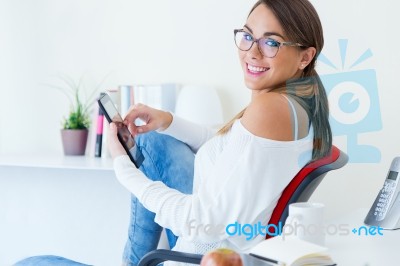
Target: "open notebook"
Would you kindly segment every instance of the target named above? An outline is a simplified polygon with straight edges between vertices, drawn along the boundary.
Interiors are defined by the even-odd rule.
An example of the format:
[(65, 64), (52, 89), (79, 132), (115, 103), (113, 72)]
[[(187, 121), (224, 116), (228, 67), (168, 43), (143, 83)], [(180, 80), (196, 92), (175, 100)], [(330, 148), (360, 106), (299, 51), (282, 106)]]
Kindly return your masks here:
[(313, 265), (317, 266), (328, 265), (336, 265), (327, 253), (328, 248), (304, 241), (294, 237), (286, 237), (284, 240), (280, 235), (261, 242), (250, 251), (250, 255), (254, 256), (262, 260), (264, 260), (274, 265), (290, 266)]

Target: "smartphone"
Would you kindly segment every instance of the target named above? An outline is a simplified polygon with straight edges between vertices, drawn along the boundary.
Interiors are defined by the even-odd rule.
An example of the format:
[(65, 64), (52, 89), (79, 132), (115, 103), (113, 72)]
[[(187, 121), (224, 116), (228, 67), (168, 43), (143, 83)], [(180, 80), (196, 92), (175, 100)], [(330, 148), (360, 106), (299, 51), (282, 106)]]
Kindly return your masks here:
[(103, 113), (109, 123), (114, 122), (118, 129), (118, 138), (130, 159), (134, 164), (138, 169), (144, 160), (144, 157), (140, 149), (137, 145), (134, 138), (131, 134), (127, 127), (123, 122), (123, 120), (117, 109), (108, 94), (104, 94), (98, 101), (99, 106)]

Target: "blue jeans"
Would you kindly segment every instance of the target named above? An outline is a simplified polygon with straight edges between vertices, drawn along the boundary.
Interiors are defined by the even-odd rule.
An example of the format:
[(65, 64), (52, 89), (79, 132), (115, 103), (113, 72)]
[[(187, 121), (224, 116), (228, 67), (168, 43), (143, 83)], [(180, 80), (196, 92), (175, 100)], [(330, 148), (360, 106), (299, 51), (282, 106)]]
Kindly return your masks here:
[[(150, 180), (161, 181), (168, 186), (187, 194), (191, 194), (193, 185), (194, 154), (188, 146), (172, 137), (154, 132), (150, 132), (139, 136), (136, 141), (145, 158), (140, 168)], [(136, 265), (143, 256), (149, 252), (157, 248), (162, 230), (161, 226), (154, 222), (155, 214), (145, 209), (141, 203), (132, 194), (131, 203), (131, 215), (128, 233), (128, 239), (126, 243), (123, 255), (123, 262), (130, 266)], [(14, 266), (88, 266), (84, 264), (61, 257), (55, 256), (48, 255), (31, 257), (18, 262)], [(175, 245), (177, 238), (170, 230), (166, 229), (168, 241), (171, 248)]]
[[(144, 162), (140, 168), (147, 177), (154, 181), (161, 181), (169, 187), (177, 190), (183, 193), (191, 194), (193, 186), (194, 154), (192, 150), (185, 144), (172, 137), (165, 135), (152, 132), (137, 137), (137, 143), (141, 150), (145, 158)], [(154, 222), (155, 214), (149, 211), (132, 195), (131, 204), (131, 216), (128, 234), (128, 239), (124, 250), (123, 259), (128, 266), (137, 265), (140, 259), (149, 252), (156, 249), (159, 241), (162, 230), (161, 226)], [(170, 248), (174, 247), (176, 242), (177, 238), (170, 230), (166, 229), (167, 236)]]
[(12, 266), (92, 266), (90, 265), (84, 264), (64, 258), (63, 257), (48, 255), (43, 255), (45, 256), (40, 256), (30, 257), (18, 262)]

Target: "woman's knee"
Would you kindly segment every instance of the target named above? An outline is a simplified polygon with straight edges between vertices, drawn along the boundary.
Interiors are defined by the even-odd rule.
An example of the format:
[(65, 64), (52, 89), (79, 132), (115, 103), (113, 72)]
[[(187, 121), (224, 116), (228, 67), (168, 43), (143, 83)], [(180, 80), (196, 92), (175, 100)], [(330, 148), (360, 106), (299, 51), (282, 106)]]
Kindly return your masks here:
[(151, 179), (155, 181), (162, 181), (170, 187), (175, 188), (185, 193), (190, 193), (192, 189), (192, 184), (194, 164), (194, 154), (188, 145), (170, 136), (154, 132), (150, 132), (138, 136), (136, 140), (139, 147), (144, 155), (145, 159), (140, 169)]
[(163, 134), (153, 131), (148, 133), (139, 135), (136, 139), (138, 146), (142, 149), (146, 149), (150, 153), (154, 152), (158, 154), (163, 153), (176, 153), (177, 151), (193, 155), (193, 152), (188, 145), (180, 141), (175, 138), (168, 135)]
[(146, 159), (150, 159), (156, 164), (168, 162), (172, 163), (175, 162), (180, 163), (193, 164), (194, 158), (194, 154), (188, 145), (168, 135), (162, 134), (155, 132), (150, 132), (138, 136), (136, 141), (143, 154)]

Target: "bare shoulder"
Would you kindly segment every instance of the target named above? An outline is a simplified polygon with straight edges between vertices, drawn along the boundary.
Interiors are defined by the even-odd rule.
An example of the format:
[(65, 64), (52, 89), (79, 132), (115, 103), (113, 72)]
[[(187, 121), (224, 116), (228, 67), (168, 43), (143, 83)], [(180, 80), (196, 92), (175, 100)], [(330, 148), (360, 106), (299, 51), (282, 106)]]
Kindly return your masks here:
[(293, 140), (293, 133), (291, 117), (288, 101), (285, 97), (278, 93), (270, 92), (256, 97), (246, 109), (245, 113), (241, 119), (241, 122), (245, 128), (253, 134), (257, 136), (274, 140), (285, 141), (289, 141)]

